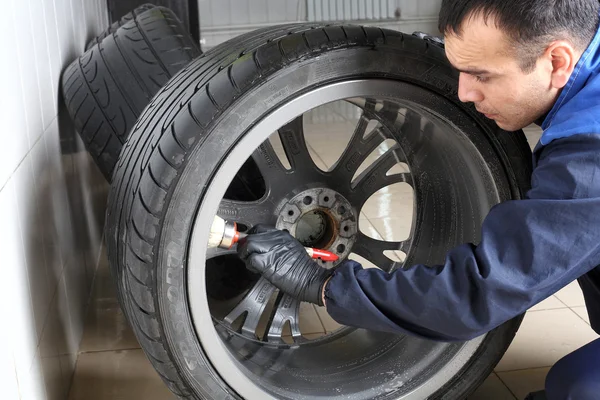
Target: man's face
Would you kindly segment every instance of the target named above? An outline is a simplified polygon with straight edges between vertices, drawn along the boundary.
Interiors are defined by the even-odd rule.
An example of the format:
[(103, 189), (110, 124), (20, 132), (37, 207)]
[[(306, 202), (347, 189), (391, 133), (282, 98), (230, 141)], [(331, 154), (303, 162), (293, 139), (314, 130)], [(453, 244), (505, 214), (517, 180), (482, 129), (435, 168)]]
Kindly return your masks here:
[(449, 33), (445, 39), (446, 55), (453, 66), (460, 71), (459, 88), (459, 97), (461, 101), (474, 103), (478, 111), (495, 121), (500, 128), (509, 131), (519, 130), (529, 125), (548, 112), (552, 108), (558, 93), (551, 85), (552, 63), (538, 63), (532, 73), (524, 73), (521, 69), (515, 52), (510, 49), (507, 38), (504, 33), (495, 27), (492, 19), (485, 23), (482, 17), (476, 17), (466, 19), (463, 27), (461, 37)]

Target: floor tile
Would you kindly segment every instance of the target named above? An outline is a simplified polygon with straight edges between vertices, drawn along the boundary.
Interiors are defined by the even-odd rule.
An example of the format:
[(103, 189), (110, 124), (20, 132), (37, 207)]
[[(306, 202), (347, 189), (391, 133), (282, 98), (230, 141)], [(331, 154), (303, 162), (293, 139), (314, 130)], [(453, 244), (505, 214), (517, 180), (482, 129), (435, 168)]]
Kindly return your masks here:
[(332, 166), (340, 157), (347, 146), (354, 131), (355, 124), (347, 122), (337, 122), (325, 124), (305, 124), (304, 128), (305, 132), (305, 139), (308, 144), (321, 158), (328, 166)]
[(585, 303), (582, 291), (576, 280), (565, 287), (555, 294), (556, 297), (566, 305), (570, 307), (585, 306)]
[(361, 264), (362, 267), (366, 269), (371, 268), (378, 268), (377, 266), (368, 260), (363, 257), (358, 255), (355, 253), (351, 253), (348, 257), (349, 260), (352, 260), (357, 262)]
[(551, 296), (546, 299), (530, 308), (529, 311), (533, 311), (546, 310), (554, 309), (567, 308), (568, 307), (554, 296)]
[(590, 321), (587, 309), (585, 306), (581, 306), (577, 307), (570, 308), (584, 320), (589, 324), (590, 324)]
[(85, 321), (84, 331), (82, 341), (80, 347), (80, 352), (86, 352), (140, 348), (139, 344), (136, 339), (130, 326), (125, 317), (117, 299), (116, 292), (113, 282), (105, 263), (101, 263), (98, 269), (92, 295), (92, 300), (88, 309)]
[(395, 262), (404, 262), (406, 258), (406, 253), (405, 253), (401, 251), (393, 250), (395, 251), (388, 250), (384, 251), (384, 255), (391, 260)]
[[(332, 142), (327, 142), (323, 143), (311, 143), (310, 146), (328, 168), (329, 169), (333, 167), (339, 160), (345, 148), (336, 144)], [(340, 139), (346, 142), (347, 142), (347, 139)]]
[(528, 312), (525, 316), (524, 320), (516, 336), (508, 350), (496, 368), (496, 372), (552, 366), (559, 359), (593, 340), (597, 339), (595, 332), (569, 308)]
[(412, 221), (412, 216), (414, 208), (414, 197), (412, 188), (406, 184), (399, 184), (397, 189), (393, 193), (379, 194), (372, 195), (363, 206), (361, 210), (369, 219), (400, 217)]
[(87, 304), (89, 304), (90, 294), (86, 279), (85, 263), (81, 254), (75, 254), (74, 257), (75, 262), (65, 265), (64, 270), (64, 275), (66, 295), (68, 300), (68, 304), (70, 320), (70, 331), (72, 335), (70, 343), (71, 354), (76, 355), (79, 349), (84, 330)]
[(304, 334), (323, 334), (325, 331), (320, 319), (313, 305), (308, 303), (302, 302), (300, 306), (300, 319), (299, 323), (300, 331)]
[(515, 400), (515, 398), (508, 388), (504, 384), (493, 372), (483, 383), (472, 395), (468, 397), (468, 400)]
[(533, 150), (538, 142), (542, 134), (542, 129), (538, 126), (533, 124), (523, 129), (525, 135), (529, 144), (531, 149)]
[(64, 274), (60, 278), (56, 294), (56, 317), (60, 322), (59, 338), (55, 342), (60, 361), (64, 390), (69, 387), (76, 362), (76, 354), (78, 350), (77, 346), (78, 342), (73, 339), (73, 332), (71, 329), (71, 319), (69, 313), (69, 307), (65, 287)]
[(52, 301), (49, 314), (42, 334), (42, 338), (39, 346), (40, 356), (42, 359), (56, 357), (66, 353), (67, 347), (65, 333), (69, 328), (69, 315), (61, 315), (58, 308), (58, 296), (55, 296)]
[(529, 393), (545, 389), (544, 388), (544, 384), (546, 376), (550, 368), (535, 368), (537, 369), (517, 370), (519, 371), (501, 372), (497, 374), (500, 378), (516, 396), (520, 400), (525, 398)]
[(311, 146), (319, 157), (327, 167), (327, 170), (334, 166), (339, 159), (342, 152), (337, 152), (333, 154), (327, 150), (327, 145), (322, 145), (318, 146), (313, 144)]
[(309, 146), (309, 154), (310, 154), (313, 161), (317, 166), (317, 167), (323, 171), (328, 171), (330, 166), (326, 165), (319, 155), (311, 148)]
[(63, 382), (60, 361), (59, 357), (40, 358), (40, 366), (45, 384), (46, 394), (48, 400), (54, 400), (63, 399), (65, 396), (65, 388)]
[(341, 325), (334, 320), (328, 313), (325, 307), (321, 307), (315, 306), (315, 308), (324, 327), (327, 333), (333, 332), (334, 331), (342, 327), (344, 325)]
[(131, 400), (135, 399), (154, 400), (162, 400), (175, 399), (175, 397), (167, 388), (144, 354), (142, 350), (124, 350), (119, 351), (88, 353), (80, 354), (69, 400)]
[(370, 219), (370, 221), (377, 231), (380, 233), (384, 240), (389, 241), (401, 241), (409, 238), (412, 225), (412, 215), (410, 218), (402, 217), (386, 218)]
[(382, 236), (379, 233), (372, 224), (367, 218), (364, 218), (359, 220), (359, 230), (368, 237), (380, 240), (383, 240)]

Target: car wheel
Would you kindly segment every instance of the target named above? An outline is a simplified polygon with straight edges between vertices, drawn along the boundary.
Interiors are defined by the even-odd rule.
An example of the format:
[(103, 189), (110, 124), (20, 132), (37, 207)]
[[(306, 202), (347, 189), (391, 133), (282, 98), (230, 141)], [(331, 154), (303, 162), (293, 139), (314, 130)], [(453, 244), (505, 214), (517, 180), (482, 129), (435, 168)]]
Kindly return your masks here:
[[(279, 292), (266, 281), (247, 272), (232, 250), (207, 249), (209, 229), (215, 215), (239, 222), (243, 230), (262, 222), (288, 230), (303, 243), (339, 253), (340, 261), (322, 265), (335, 269), (345, 258), (356, 258), (388, 272), (417, 263), (439, 263), (452, 246), (479, 240), (479, 229), (490, 208), (503, 201), (521, 198), (528, 189), (532, 155), (522, 132), (505, 132), (457, 98), (457, 73), (450, 67), (442, 49), (429, 41), (390, 30), (362, 26), (295, 24), (264, 29), (231, 40), (206, 52), (169, 81), (141, 115), (118, 162), (110, 192), (106, 236), (109, 258), (123, 306), (144, 351), (169, 388), (182, 399), (464, 399), (488, 376), (510, 343), (521, 321), (519, 317), (476, 339), (462, 343), (439, 343), (413, 337), (339, 326), (317, 334), (304, 332), (302, 314), (316, 310)], [(384, 240), (364, 230), (361, 214), (372, 196), (400, 193), (409, 204), (405, 237)], [(341, 138), (337, 129), (319, 128), (319, 121), (338, 121), (347, 128), (347, 146), (337, 155), (327, 150)], [(209, 278), (215, 269), (229, 271), (222, 284), (232, 290), (215, 288)], [(384, 192), (395, 185), (402, 185), (398, 192)]]

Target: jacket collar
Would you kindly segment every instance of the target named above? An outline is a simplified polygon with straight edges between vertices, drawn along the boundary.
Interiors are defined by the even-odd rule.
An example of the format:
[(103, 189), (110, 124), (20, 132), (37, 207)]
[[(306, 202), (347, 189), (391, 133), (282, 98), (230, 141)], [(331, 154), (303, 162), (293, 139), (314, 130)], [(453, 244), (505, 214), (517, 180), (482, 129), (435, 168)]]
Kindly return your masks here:
[(542, 129), (546, 130), (551, 127), (558, 112), (561, 108), (572, 100), (585, 86), (588, 82), (600, 72), (600, 26), (594, 37), (589, 45), (582, 55), (562, 92), (551, 110), (547, 115), (542, 124)]

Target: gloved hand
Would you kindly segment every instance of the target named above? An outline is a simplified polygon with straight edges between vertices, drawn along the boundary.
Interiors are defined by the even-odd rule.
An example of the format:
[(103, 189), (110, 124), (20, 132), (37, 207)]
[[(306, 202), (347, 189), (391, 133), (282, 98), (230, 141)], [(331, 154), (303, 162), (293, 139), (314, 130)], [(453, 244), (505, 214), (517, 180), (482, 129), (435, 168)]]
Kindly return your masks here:
[(287, 232), (263, 225), (257, 225), (248, 231), (248, 235), (239, 241), (237, 249), (239, 257), (245, 262), (248, 269), (261, 274), (277, 288), (297, 299), (314, 304), (323, 305), (322, 297), (323, 287), (331, 275), (330, 271), (318, 265), (307, 253), (303, 245)]

